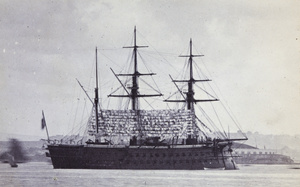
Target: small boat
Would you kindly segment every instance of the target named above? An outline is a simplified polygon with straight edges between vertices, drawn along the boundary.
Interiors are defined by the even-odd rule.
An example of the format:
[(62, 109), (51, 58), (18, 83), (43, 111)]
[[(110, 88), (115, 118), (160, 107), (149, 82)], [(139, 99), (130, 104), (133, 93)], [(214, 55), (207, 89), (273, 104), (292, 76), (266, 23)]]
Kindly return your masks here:
[(18, 167), (17, 163), (15, 161), (14, 156), (13, 156), (9, 154), (8, 155), (8, 161), (11, 167), (15, 168)]
[(205, 166), (204, 170), (225, 170), (225, 167), (221, 167), (211, 168), (206, 168)]

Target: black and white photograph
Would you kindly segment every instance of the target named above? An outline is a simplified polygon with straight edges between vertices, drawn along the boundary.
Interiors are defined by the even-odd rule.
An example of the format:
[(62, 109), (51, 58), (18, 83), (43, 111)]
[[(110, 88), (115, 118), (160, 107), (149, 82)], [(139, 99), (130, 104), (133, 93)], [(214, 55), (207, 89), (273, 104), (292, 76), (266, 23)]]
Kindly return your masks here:
[(245, 187), (276, 186), (285, 187), (300, 186), (300, 1), (286, 0), (243, 1), (238, 0), (50, 0), (0, 0), (0, 186), (73, 186), (202, 186)]

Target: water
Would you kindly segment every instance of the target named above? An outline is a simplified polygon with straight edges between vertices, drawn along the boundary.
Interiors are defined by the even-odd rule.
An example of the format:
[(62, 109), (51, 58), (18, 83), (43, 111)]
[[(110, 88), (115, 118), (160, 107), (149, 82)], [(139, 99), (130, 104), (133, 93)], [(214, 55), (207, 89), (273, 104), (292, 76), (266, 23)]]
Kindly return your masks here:
[(260, 165), (240, 166), (240, 170), (205, 170), (195, 171), (183, 170), (185, 171), (177, 170), (106, 170), (88, 170), (52, 169), (52, 165), (43, 162), (39, 163), (30, 162), (32, 163), (19, 164), (19, 168), (11, 168), (9, 164), (0, 164), (0, 186), (28, 186), (32, 187), (39, 186), (198, 186), (227, 187), (253, 186), (257, 187), (261, 186), (282, 187), (300, 187), (300, 169), (290, 169), (295, 166), (281, 165)]

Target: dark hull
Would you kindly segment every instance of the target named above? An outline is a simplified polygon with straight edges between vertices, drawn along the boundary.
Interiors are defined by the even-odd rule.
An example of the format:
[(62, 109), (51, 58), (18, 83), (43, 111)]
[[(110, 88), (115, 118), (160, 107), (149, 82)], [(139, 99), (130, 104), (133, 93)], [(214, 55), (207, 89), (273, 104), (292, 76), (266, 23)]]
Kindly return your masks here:
[(49, 145), (48, 147), (53, 166), (54, 168), (67, 169), (148, 169), (171, 170), (201, 170), (209, 168), (213, 168), (236, 169), (235, 163), (233, 162), (231, 157), (224, 155), (220, 149), (218, 154), (213, 148), (204, 146), (178, 146), (173, 148), (167, 147), (152, 147), (154, 146), (142, 147), (135, 146), (127, 147), (110, 147), (103, 145), (90, 145), (86, 146), (80, 145)]

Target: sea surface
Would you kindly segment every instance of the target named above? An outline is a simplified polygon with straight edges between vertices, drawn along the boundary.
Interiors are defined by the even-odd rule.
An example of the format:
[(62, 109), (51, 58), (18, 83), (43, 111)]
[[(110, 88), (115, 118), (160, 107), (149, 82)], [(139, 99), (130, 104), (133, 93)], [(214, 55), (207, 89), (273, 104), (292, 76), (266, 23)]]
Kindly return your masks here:
[(300, 169), (300, 165), (239, 165), (240, 169), (238, 170), (201, 170), (197, 171), (191, 170), (89, 170), (67, 169), (53, 169), (51, 164), (44, 162), (28, 162), (30, 163), (19, 164), (19, 168), (11, 168), (9, 164), (1, 163), (0, 166), (0, 187), (13, 186), (28, 186), (32, 187), (49, 186), (134, 186), (188, 186), (237, 187), (244, 187), (251, 186), (258, 187), (262, 186), (267, 187), (300, 187)]

